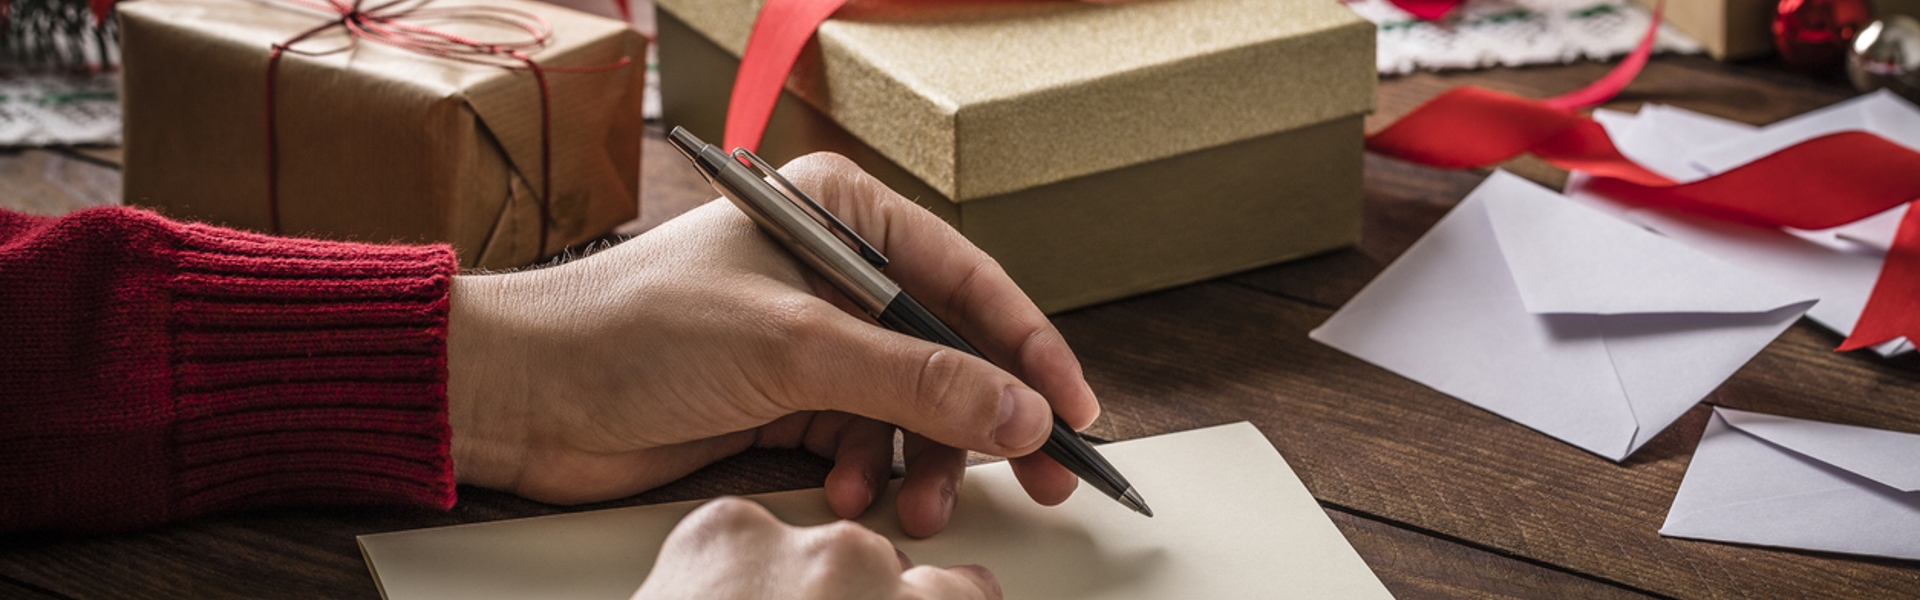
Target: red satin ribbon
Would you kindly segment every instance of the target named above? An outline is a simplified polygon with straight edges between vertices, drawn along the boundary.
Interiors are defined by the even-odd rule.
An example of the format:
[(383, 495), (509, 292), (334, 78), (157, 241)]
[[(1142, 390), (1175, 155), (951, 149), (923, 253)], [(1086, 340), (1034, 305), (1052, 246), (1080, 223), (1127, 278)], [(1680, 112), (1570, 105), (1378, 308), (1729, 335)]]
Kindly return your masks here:
[[(266, 74), (266, 147), (269, 220), (273, 233), (281, 233), (277, 189), (276, 81), (281, 57), (288, 52), (316, 57), (350, 49), (354, 40), (366, 39), (436, 58), (531, 72), (538, 86), (541, 110), (541, 190), (539, 195), (540, 229), (538, 241), (541, 255), (546, 253), (550, 225), (551, 171), (551, 102), (546, 77), (547, 72), (583, 73), (610, 70), (630, 64), (631, 58), (626, 56), (613, 63), (590, 67), (542, 67), (527, 54), (545, 47), (551, 36), (551, 25), (537, 14), (496, 6), (465, 6), (441, 9), (424, 7), (428, 0), (393, 0), (366, 8), (363, 0), (355, 0), (350, 4), (340, 0), (281, 0), (338, 16), (273, 46)], [(438, 22), (463, 21), (494, 25), (527, 32), (527, 39), (504, 42), (485, 42), (423, 27), (407, 21)], [(343, 29), (350, 38), (348, 45), (323, 51), (303, 51), (291, 47), (334, 27)]]
[(845, 4), (848, 0), (767, 0), (757, 18), (745, 49), (730, 98), (723, 144), (725, 148), (745, 148), (751, 151), (756, 150), (780, 93), (795, 61), (820, 24)]
[[(1626, 60), (1595, 85), (1558, 98), (1539, 102), (1479, 88), (1461, 87), (1442, 93), (1367, 140), (1368, 150), (1404, 160), (1448, 168), (1483, 168), (1527, 152), (1558, 167), (1594, 174), (1590, 189), (1632, 204), (1664, 208), (1767, 227), (1825, 229), (1853, 222), (1920, 198), (1920, 154), (1866, 132), (1844, 132), (1811, 139), (1713, 177), (1680, 185), (1622, 156), (1598, 122), (1570, 111), (1605, 101), (1635, 76), (1651, 50), (1651, 32)], [(1910, 210), (1902, 223), (1864, 312), (1840, 352), (1875, 345), (1902, 336), (1920, 342), (1920, 210)]]
[(1465, 1), (1463, 0), (1389, 0), (1395, 6), (1421, 20), (1432, 21), (1438, 20), (1443, 17)]

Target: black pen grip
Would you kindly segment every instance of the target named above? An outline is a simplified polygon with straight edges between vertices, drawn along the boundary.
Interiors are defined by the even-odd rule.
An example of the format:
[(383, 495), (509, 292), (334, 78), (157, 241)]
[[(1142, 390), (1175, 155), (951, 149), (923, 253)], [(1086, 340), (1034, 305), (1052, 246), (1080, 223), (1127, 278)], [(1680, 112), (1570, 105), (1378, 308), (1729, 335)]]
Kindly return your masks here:
[[(1042, 447), (1043, 452), (1109, 497), (1119, 499), (1129, 486), (1125, 478), (1078, 434), (1056, 416), (1048, 440)], [(908, 294), (901, 291), (876, 319), (889, 329), (954, 348), (984, 359), (981, 353)]]
[(954, 348), (983, 359), (984, 355), (940, 320), (910, 295), (903, 291), (896, 295), (876, 318), (882, 325), (892, 330), (925, 340)]

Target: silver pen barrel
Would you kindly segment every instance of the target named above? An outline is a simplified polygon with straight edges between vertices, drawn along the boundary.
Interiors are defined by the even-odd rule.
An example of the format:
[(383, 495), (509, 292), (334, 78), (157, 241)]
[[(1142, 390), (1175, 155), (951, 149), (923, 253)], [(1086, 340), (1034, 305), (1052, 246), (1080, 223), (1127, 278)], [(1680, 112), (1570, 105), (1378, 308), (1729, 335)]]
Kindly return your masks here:
[(860, 256), (815, 217), (759, 176), (723, 152), (682, 129), (676, 128), (669, 136), (669, 141), (697, 165), (700, 171), (719, 192), (755, 221), (758, 226), (869, 314), (879, 316), (900, 292), (900, 287)]

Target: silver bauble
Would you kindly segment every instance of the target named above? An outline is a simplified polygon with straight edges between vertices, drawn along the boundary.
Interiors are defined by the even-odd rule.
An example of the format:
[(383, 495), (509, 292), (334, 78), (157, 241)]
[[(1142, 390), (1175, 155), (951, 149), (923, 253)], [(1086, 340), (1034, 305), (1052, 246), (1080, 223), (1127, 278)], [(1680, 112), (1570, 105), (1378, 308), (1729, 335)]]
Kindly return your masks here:
[(1920, 21), (1904, 15), (1895, 15), (1871, 23), (1858, 34), (1849, 46), (1847, 72), (1854, 86), (1863, 92), (1884, 87), (1914, 102), (1920, 102)]

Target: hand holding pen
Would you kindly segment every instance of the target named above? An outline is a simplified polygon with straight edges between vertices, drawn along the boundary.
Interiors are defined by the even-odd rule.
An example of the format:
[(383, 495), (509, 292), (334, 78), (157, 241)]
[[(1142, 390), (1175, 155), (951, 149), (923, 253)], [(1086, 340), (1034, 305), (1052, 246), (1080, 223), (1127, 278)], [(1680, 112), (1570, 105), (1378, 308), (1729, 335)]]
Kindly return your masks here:
[[(677, 126), (668, 138), (697, 167), (702, 175), (761, 229), (864, 312), (894, 331), (952, 348), (979, 359), (989, 358), (881, 271), (890, 261), (827, 209), (755, 155), (741, 148), (726, 154)], [(1043, 449), (1047, 457), (1123, 505), (1150, 518), (1153, 514), (1137, 490), (1067, 423), (1056, 416)], [(950, 271), (962, 285), (986, 271), (990, 284), (1004, 284), (1005, 297), (1025, 299), (997, 265), (963, 240), (957, 246), (971, 249), (976, 261), (962, 268), (931, 260), (918, 262), (914, 271)], [(1008, 417), (1011, 404), (1036, 405), (1020, 395), (1033, 392), (1020, 385), (1010, 385), (1000, 403), (1001, 417)], [(1016, 475), (1029, 482), (1016, 462)], [(906, 213), (930, 218), (924, 211)], [(1030, 301), (1023, 307), (1037, 314)], [(883, 188), (881, 195), (898, 198)], [(988, 318), (1005, 318), (997, 313)]]
[(903, 532), (922, 538), (946, 527), (970, 450), (1001, 456), (1028, 456), (1012, 464), (1030, 496), (1044, 504), (1060, 503), (1075, 489), (1076, 477), (1038, 452), (1050, 430), (1049, 408), (1072, 426), (1086, 426), (1100, 411), (1071, 350), (1053, 327), (994, 263), (942, 221), (890, 191), (841, 157), (820, 154), (796, 160), (783, 171), (897, 261), (889, 270), (930, 308), (1006, 369), (967, 354), (882, 329), (758, 229), (746, 215), (724, 201), (709, 203), (607, 250), (555, 267), (506, 274), (455, 278), (449, 334), (449, 408), (458, 480), (557, 504), (621, 498), (671, 481), (748, 447), (794, 448), (832, 460), (824, 491), (835, 513), (851, 517), (867, 512), (894, 475), (896, 425), (906, 430), (905, 475), (896, 503)]

